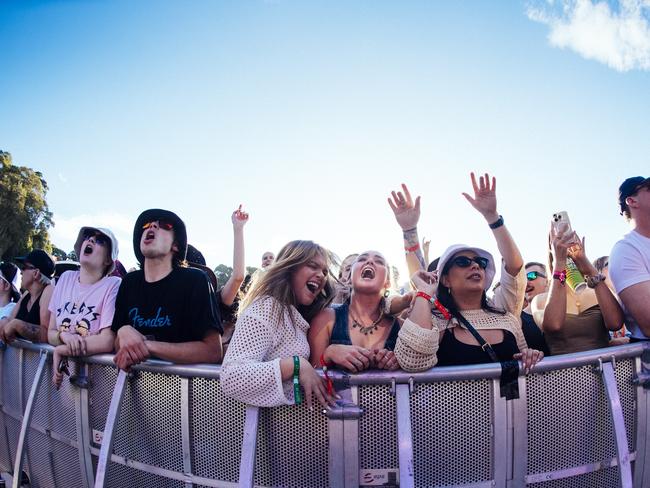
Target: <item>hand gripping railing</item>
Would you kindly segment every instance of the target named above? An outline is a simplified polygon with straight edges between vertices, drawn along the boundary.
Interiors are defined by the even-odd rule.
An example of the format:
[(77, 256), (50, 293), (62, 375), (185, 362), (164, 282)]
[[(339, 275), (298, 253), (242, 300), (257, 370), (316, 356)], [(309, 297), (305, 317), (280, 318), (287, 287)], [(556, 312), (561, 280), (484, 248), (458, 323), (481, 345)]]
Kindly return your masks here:
[[(163, 478), (180, 481), (187, 487), (196, 485), (215, 486), (274, 486), (274, 470), (296, 468), (277, 485), (355, 487), (369, 479), (399, 479), (399, 487), (422, 486), (521, 487), (532, 484), (542, 487), (570, 477), (574, 486), (650, 487), (650, 444), (647, 439), (650, 426), (649, 378), (650, 352), (639, 344), (544, 359), (531, 375), (518, 377), (520, 398), (507, 401), (499, 395), (500, 367), (492, 365), (439, 368), (420, 373), (370, 371), (356, 376), (335, 371), (331, 373), (342, 399), (322, 417), (302, 417), (301, 422), (295, 420), (304, 407), (284, 407), (282, 416), (265, 415), (271, 411), (254, 407), (244, 408), (222, 396), (218, 388), (219, 366), (177, 366), (155, 361), (139, 365), (133, 378), (121, 371), (114, 382), (103, 377), (114, 368), (111, 355), (90, 358), (79, 370), (89, 378), (85, 388), (73, 389), (76, 441), (41, 424), (46, 407), (33, 414), (41, 402), (67, 401), (42, 382), (51, 347), (19, 342), (21, 362), (17, 373), (0, 350), (0, 424), (0, 443), (11, 443), (0, 452), (16, 452), (11, 464), (16, 476), (23, 470), (41, 487), (53, 484), (33, 468), (32, 455), (38, 459), (41, 446), (29, 436), (49, 436), (53, 445), (79, 450), (79, 487), (119, 486)], [(283, 466), (285, 445), (290, 448), (296, 438), (313, 435), (304, 418), (325, 419), (327, 460), (325, 478), (302, 479), (301, 466)], [(170, 410), (174, 428), (162, 434), (143, 430), (146, 438), (135, 437), (124, 417), (140, 404), (146, 414), (147, 394), (170, 403), (161, 405), (160, 414)], [(20, 417), (8, 405), (8, 394), (17, 389), (22, 396), (23, 367), (36, 372)], [(579, 426), (568, 424), (574, 435), (587, 435), (585, 442), (563, 439), (562, 418), (578, 409), (591, 417), (577, 418)], [(90, 419), (89, 401), (94, 412), (103, 412), (97, 385), (99, 379), (113, 391), (104, 421)], [(540, 414), (571, 402), (574, 396), (589, 405), (568, 405), (565, 412), (551, 412), (558, 420), (540, 418)], [(580, 444), (562, 459), (552, 458), (566, 441)], [(49, 460), (57, 477), (66, 466), (56, 455)], [(215, 447), (227, 437), (237, 439), (237, 450)], [(103, 428), (103, 439), (97, 451), (91, 432)], [(156, 425), (155, 413), (140, 420), (142, 425)], [(21, 422), (17, 436), (7, 422)], [(305, 449), (321, 449), (322, 444), (305, 444)], [(159, 451), (168, 456), (155, 464)], [(95, 471), (90, 453), (98, 456)], [(547, 446), (548, 452), (539, 452), (539, 446)], [(14, 486), (19, 486), (19, 476), (14, 477)]]

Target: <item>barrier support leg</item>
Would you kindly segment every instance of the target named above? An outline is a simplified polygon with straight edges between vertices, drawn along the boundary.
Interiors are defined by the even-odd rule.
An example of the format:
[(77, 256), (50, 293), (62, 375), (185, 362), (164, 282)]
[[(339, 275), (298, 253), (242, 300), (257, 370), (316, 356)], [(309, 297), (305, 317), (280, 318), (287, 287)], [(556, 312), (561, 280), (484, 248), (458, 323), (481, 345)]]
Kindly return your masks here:
[(239, 486), (242, 488), (253, 488), (254, 482), (255, 463), (257, 443), (257, 437), (259, 418), (259, 407), (247, 405), (243, 437), (240, 467), (239, 474)]
[(20, 488), (22, 475), (22, 469), (25, 452), (27, 434), (31, 421), (34, 410), (34, 407), (42, 379), (47, 357), (47, 352), (41, 351), (39, 363), (32, 385), (26, 406), (23, 416), (16, 452), (16, 458), (14, 466), (13, 488)]
[[(91, 438), (89, 424), (89, 403), (88, 390), (85, 388), (76, 387), (74, 396), (75, 404), (76, 426), (76, 431), (79, 454), (79, 458), (81, 473), (81, 480), (84, 487), (92, 488), (94, 479), (91, 451), (90, 450)], [(79, 375), (88, 376), (88, 365), (84, 363), (78, 363)]]
[(602, 364), (601, 372), (607, 394), (610, 411), (614, 429), (620, 478), (622, 488), (633, 488), (630, 458), (630, 454), (628, 446), (627, 437), (622, 408), (613, 367), (612, 363), (606, 362)]
[(115, 384), (107, 417), (99, 456), (95, 481), (95, 488), (103, 488), (105, 485), (108, 465), (110, 461), (113, 449), (114, 434), (123, 399), (125, 387), (128, 375), (125, 371), (120, 370)]
[(396, 389), (397, 417), (397, 427), (399, 451), (399, 466), (400, 488), (414, 488), (414, 463), (412, 437), (410, 403), (410, 384), (397, 384)]

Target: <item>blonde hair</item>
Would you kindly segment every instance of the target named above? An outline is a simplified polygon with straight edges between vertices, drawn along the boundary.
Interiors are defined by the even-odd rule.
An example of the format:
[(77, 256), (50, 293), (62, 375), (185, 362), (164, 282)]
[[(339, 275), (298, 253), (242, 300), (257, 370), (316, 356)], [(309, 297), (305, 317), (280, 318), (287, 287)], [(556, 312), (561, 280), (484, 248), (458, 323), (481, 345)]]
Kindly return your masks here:
[[(280, 306), (282, 314), (288, 313), (290, 305), (296, 307), (305, 320), (309, 321), (320, 311), (328, 306), (334, 297), (334, 289), (331, 277), (331, 268), (337, 261), (336, 255), (312, 241), (304, 240), (295, 240), (286, 244), (279, 252), (274, 263), (270, 266), (266, 270), (252, 285), (241, 304), (240, 313), (253, 303), (256, 299), (267, 296), (274, 298), (276, 302), (273, 307)], [(299, 268), (306, 264), (317, 256), (322, 256), (325, 260), (328, 271), (325, 285), (322, 291), (309, 306), (302, 306), (298, 304), (291, 283), (291, 277)], [(293, 315), (289, 314), (293, 320)]]

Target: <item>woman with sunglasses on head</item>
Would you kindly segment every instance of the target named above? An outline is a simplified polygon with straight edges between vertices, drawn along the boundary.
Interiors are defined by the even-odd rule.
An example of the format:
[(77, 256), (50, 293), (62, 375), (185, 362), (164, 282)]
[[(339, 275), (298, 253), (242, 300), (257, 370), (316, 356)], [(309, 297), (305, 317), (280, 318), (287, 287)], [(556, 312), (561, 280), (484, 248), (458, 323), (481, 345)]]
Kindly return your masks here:
[(22, 287), (27, 291), (22, 296), (8, 317), (0, 320), (0, 339), (7, 344), (19, 337), (35, 342), (47, 342), (47, 330), (50, 318), (48, 307), (53, 290), (52, 279), (54, 272), (54, 263), (51, 257), (44, 251), (36, 248), (25, 257), (15, 258), (22, 270)]
[(223, 362), (221, 373), (221, 386), (225, 394), (245, 403), (261, 406), (278, 406), (302, 402), (302, 387), (306, 405), (312, 409), (312, 393), (323, 406), (333, 405), (334, 398), (327, 390), (325, 383), (315, 371), (309, 361), (310, 350), (307, 335), (310, 320), (331, 302), (334, 292), (329, 276), (333, 256), (330, 252), (311, 241), (292, 241), (285, 245), (278, 254), (274, 264), (265, 271), (248, 292), (240, 307), (240, 311), (235, 330)]
[[(542, 329), (552, 354), (564, 354), (608, 347), (610, 338), (609, 331), (616, 331), (623, 327), (624, 315), (621, 307), (605, 281), (605, 276), (597, 270), (585, 255), (584, 238), (580, 240), (574, 232), (551, 226), (549, 241), (549, 267), (553, 272), (549, 292), (535, 296), (531, 304), (532, 313), (536, 322)], [(583, 289), (577, 292), (566, 282), (567, 272), (567, 261), (569, 257), (586, 280), (586, 285), (581, 285)]]
[[(316, 367), (335, 365), (353, 372), (358, 372), (370, 368), (393, 370), (400, 368), (393, 352), (400, 324), (394, 316), (385, 313), (385, 297), (390, 286), (389, 267), (383, 255), (376, 251), (367, 251), (357, 256), (351, 268), (350, 279), (351, 293), (349, 299), (338, 307), (324, 309), (312, 320), (308, 335), (311, 352), (311, 363)], [(393, 309), (398, 301), (404, 302), (403, 308), (407, 307), (410, 300), (401, 300), (401, 296), (393, 300)]]
[(115, 268), (115, 264), (118, 254), (118, 243), (112, 232), (108, 229), (96, 227), (81, 227), (74, 248), (80, 263), (80, 269), (76, 271), (67, 271), (63, 273), (56, 284), (49, 308), (51, 315), (48, 333), (48, 341), (55, 347), (53, 359), (53, 383), (58, 390), (63, 379), (63, 373), (67, 371), (67, 356), (84, 356), (112, 352), (115, 335), (110, 328), (115, 310), (115, 302), (121, 279), (111, 275)]
[[(408, 371), (421, 371), (437, 365), (475, 364), (496, 361), (521, 360), (527, 373), (543, 356), (543, 352), (528, 348), (523, 335), (519, 316), (524, 299), (525, 281), (522, 256), (497, 210), (496, 181), (487, 174), (477, 180), (472, 172), (471, 177), (475, 197), (462, 193), (468, 201), (483, 217), (493, 232), (503, 262), (500, 285), (492, 300), (487, 300), (486, 291), (490, 289), (495, 273), (495, 262), (491, 254), (483, 249), (458, 244), (450, 246), (440, 258), (436, 272), (418, 271), (411, 278), (418, 291), (414, 305), (398, 336), (395, 354), (401, 367)], [(400, 193), (393, 195), (394, 199), (391, 205), (404, 233), (405, 244), (419, 243), (416, 226), (419, 218), (419, 196), (415, 206)]]

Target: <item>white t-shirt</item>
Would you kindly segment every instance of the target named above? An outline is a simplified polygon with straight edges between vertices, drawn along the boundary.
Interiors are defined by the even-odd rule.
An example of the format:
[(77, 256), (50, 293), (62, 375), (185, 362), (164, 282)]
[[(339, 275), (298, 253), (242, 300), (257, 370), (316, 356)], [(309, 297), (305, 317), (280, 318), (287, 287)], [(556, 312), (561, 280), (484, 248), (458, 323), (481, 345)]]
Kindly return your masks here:
[(82, 335), (95, 335), (102, 329), (111, 326), (115, 310), (115, 303), (117, 292), (121, 282), (120, 278), (112, 276), (105, 277), (91, 285), (83, 284), (79, 282), (80, 271), (65, 271), (57, 282), (48, 309), (55, 314), (57, 329), (78, 333)]
[(7, 317), (9, 317), (13, 309), (16, 305), (16, 303), (14, 302), (9, 302), (9, 303), (5, 305), (6, 306), (0, 308), (0, 319)]
[[(650, 281), (650, 239), (633, 230), (615, 244), (609, 258), (609, 274), (616, 291), (619, 295), (625, 289), (633, 285), (643, 282)], [(625, 323), (632, 336), (641, 339), (650, 339), (645, 336), (623, 303), (625, 315)]]

